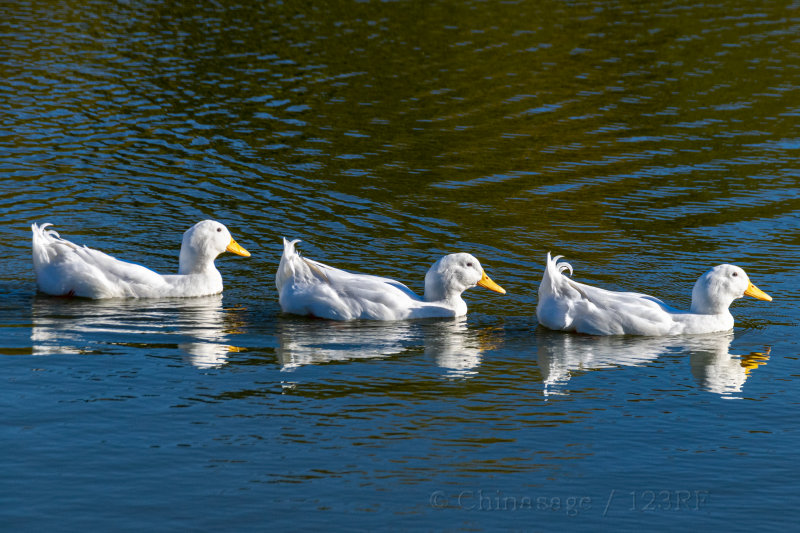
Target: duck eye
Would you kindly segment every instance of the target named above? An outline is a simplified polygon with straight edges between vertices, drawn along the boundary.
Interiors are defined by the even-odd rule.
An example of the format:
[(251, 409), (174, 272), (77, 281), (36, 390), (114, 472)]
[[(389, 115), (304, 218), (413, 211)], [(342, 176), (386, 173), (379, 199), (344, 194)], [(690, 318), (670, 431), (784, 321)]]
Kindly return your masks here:
[(220, 228), (219, 226), (217, 229), (217, 232), (221, 232), (222, 230), (221, 226)]
[(471, 268), (472, 267), (474, 266), (472, 262), (468, 262), (466, 265), (466, 266)]
[(736, 277), (734, 276), (738, 276), (738, 273), (737, 272), (733, 272), (732, 275), (732, 276)]

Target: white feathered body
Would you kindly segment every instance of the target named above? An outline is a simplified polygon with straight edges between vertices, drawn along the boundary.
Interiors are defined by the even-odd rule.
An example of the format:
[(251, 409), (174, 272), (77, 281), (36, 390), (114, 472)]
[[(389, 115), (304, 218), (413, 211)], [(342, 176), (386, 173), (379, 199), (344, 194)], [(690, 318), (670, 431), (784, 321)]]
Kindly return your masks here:
[(59, 236), (55, 231), (47, 229), (50, 224), (37, 225), (32, 224), (33, 263), (38, 289), (45, 294), (61, 296), (77, 296), (95, 299), (126, 298), (193, 297), (220, 293), (223, 288), (221, 273), (212, 265), (194, 273), (183, 275), (162, 275), (138, 264), (122, 261), (100, 251), (83, 246), (79, 246)]
[(395, 280), (372, 275), (351, 273), (303, 257), (294, 249), (298, 240), (290, 241), (284, 239), (284, 250), (276, 275), (276, 285), (282, 310), (288, 313), (338, 320), (368, 319), (373, 320), (401, 320), (413, 318), (449, 317), (465, 315), (467, 311), (466, 303), (458, 296), (435, 302), (425, 301), (405, 285)]
[(726, 306), (713, 313), (696, 313), (676, 310), (657, 298), (642, 293), (609, 291), (577, 282), (566, 276), (562, 271), (573, 269), (567, 262), (558, 263), (559, 256), (553, 258), (547, 253), (547, 265), (538, 291), (537, 319), (544, 326), (550, 329), (597, 335), (666, 335), (708, 333), (731, 330), (735, 321)]

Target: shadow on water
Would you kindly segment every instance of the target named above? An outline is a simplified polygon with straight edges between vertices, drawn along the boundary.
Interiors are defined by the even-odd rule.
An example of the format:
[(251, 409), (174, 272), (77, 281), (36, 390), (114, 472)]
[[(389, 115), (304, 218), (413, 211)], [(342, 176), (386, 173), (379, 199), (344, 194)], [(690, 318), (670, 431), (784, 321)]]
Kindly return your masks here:
[(767, 363), (771, 347), (766, 346), (763, 352), (752, 352), (746, 355), (737, 355), (730, 352), (730, 346), (735, 337), (733, 332), (724, 332), (702, 335), (659, 337), (641, 337), (619, 336), (601, 337), (550, 332), (541, 328), (537, 331), (538, 359), (545, 395), (567, 394), (566, 385), (577, 373), (601, 369), (625, 366), (644, 366), (666, 355), (688, 356), (692, 375), (701, 389), (726, 397), (742, 392), (742, 388), (753, 370)]

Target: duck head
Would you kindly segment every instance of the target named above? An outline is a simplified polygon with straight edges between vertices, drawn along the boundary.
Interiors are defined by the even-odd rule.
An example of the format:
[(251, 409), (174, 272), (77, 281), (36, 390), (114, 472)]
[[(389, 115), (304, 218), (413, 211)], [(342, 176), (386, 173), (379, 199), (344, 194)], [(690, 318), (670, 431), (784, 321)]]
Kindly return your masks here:
[(458, 253), (444, 256), (437, 261), (427, 272), (425, 278), (425, 301), (432, 301), (448, 300), (458, 296), (466, 289), (479, 285), (504, 295), (506, 291), (487, 276), (476, 258), (469, 253)]
[(223, 224), (212, 220), (206, 220), (197, 223), (185, 232), (183, 236), (179, 262), (179, 274), (188, 274), (201, 272), (213, 264), (214, 259), (223, 252), (228, 251), (248, 258), (251, 254), (237, 243)]
[(693, 288), (691, 311), (695, 313), (708, 314), (718, 314), (726, 312), (733, 301), (746, 295), (762, 300), (771, 301), (771, 297), (752, 284), (743, 269), (734, 265), (724, 264), (712, 268), (698, 279)]

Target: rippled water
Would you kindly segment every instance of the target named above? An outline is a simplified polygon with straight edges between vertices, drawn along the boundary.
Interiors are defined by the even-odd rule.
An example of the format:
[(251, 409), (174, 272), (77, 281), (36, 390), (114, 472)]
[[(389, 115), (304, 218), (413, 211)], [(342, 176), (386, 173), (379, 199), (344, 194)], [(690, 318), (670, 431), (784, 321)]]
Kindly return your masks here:
[[(339, 528), (596, 529), (782, 529), (799, 519), (797, 350), (800, 177), (800, 10), (793, 3), (501, 2), (409, 2), (297, 3), (17, 1), (3, 8), (0, 101), (0, 228), (0, 307), (3, 423), (0, 516), (11, 529), (237, 529), (264, 525), (286, 529)], [(536, 326), (536, 292), (547, 250), (566, 255), (579, 280), (609, 288), (651, 292), (677, 307), (688, 307), (693, 281), (711, 264), (738, 263), (775, 301), (737, 301), (734, 333), (668, 339), (596, 338), (550, 332)], [(471, 289), (468, 318), (383, 324), (335, 323), (281, 315), (273, 282), (283, 236), (301, 239), (304, 254), (332, 265), (397, 278), (421, 292), (426, 268), (444, 252), (471, 251), (508, 295)], [(30, 222), (52, 222), (63, 236), (164, 272), (175, 271), (181, 232), (205, 217), (223, 221), (253, 257), (220, 257), (225, 296), (188, 300), (93, 302), (36, 295), (30, 255)]]

